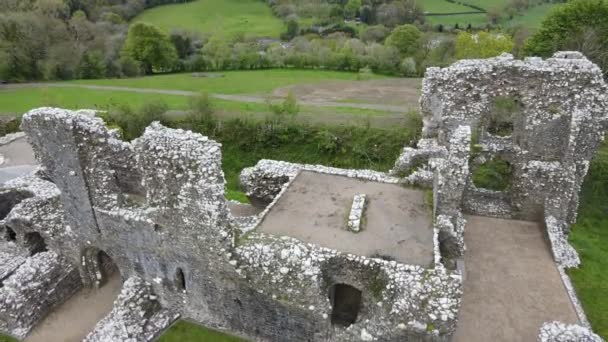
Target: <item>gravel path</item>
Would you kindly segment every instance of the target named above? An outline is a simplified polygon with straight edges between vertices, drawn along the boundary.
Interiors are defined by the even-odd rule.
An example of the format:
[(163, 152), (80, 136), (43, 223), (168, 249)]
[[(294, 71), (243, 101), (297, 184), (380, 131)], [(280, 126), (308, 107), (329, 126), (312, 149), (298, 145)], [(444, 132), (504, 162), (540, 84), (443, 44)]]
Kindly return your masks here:
[(538, 223), (469, 216), (464, 238), (468, 248), (465, 254), (466, 276), (464, 282), (464, 292), (457, 330), (451, 342), (495, 342), (536, 341), (540, 327), (544, 322), (556, 320), (571, 324), (578, 323), (578, 319), (558, 272), (544, 237), (543, 229)]

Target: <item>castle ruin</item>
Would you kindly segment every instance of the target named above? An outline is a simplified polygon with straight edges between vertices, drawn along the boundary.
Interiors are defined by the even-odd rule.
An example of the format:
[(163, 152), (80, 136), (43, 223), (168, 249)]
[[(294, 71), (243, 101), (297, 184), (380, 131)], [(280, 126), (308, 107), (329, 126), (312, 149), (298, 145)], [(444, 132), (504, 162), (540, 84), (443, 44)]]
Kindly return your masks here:
[[(424, 79), (421, 106), (424, 117), (424, 135), (414, 148), (406, 147), (390, 173), (263, 160), (241, 172), (240, 182), (247, 195), (264, 210), (254, 215), (234, 215), (224, 195), (225, 181), (221, 166), (221, 145), (199, 134), (152, 124), (141, 137), (126, 143), (99, 118), (55, 108), (37, 108), (24, 115), (22, 125), (42, 167), (33, 174), (6, 183), (0, 191), (0, 233), (6, 241), (0, 245), (0, 330), (19, 338), (24, 338), (41, 319), (83, 287), (102, 287), (112, 274), (120, 274), (124, 286), (109, 315), (98, 323), (85, 341), (150, 341), (180, 317), (259, 341), (449, 341), (457, 326), (462, 299), (466, 225), (466, 214), (543, 222), (558, 270), (577, 310), (579, 325), (550, 322), (538, 327), (539, 341), (600, 341), (590, 330), (564, 269), (580, 264), (576, 251), (566, 242), (570, 225), (576, 221), (578, 195), (590, 161), (603, 138), (608, 110), (607, 88), (599, 68), (576, 52), (561, 52), (548, 59), (528, 58), (523, 61), (506, 54), (489, 60), (464, 60), (446, 68), (429, 68)], [(508, 167), (507, 186), (499, 191), (475, 185), (475, 170), (499, 158)], [(432, 188), (432, 201), (426, 201)]]

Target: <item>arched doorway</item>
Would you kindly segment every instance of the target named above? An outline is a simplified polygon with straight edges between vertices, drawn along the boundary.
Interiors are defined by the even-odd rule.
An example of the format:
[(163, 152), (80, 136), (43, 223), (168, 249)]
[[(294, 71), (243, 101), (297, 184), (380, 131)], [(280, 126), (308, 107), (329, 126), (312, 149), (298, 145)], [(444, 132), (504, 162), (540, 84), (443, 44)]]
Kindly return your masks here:
[(84, 261), (85, 272), (88, 278), (87, 282), (91, 285), (98, 288), (102, 287), (115, 277), (120, 277), (120, 272), (118, 267), (110, 255), (104, 251), (94, 247), (92, 247), (85, 250), (83, 257)]
[(335, 284), (330, 288), (329, 295), (330, 302), (332, 306), (332, 310), (331, 321), (332, 325), (338, 325), (348, 327), (355, 322), (359, 313), (361, 305), (361, 291), (354, 287), (346, 284)]
[(37, 232), (30, 232), (25, 234), (23, 242), (25, 247), (29, 250), (31, 256), (43, 252), (47, 251), (47, 246), (42, 236)]
[(4, 239), (7, 241), (16, 241), (16, 232), (12, 229), (9, 227), (5, 226)]
[(177, 268), (174, 279), (175, 286), (177, 290), (184, 291), (186, 290), (186, 281), (184, 273), (182, 269), (183, 268)]
[(101, 250), (98, 250), (97, 256), (101, 278), (99, 286), (101, 287), (107, 283), (109, 279), (115, 276), (120, 276), (118, 268), (111, 257), (108, 254)]

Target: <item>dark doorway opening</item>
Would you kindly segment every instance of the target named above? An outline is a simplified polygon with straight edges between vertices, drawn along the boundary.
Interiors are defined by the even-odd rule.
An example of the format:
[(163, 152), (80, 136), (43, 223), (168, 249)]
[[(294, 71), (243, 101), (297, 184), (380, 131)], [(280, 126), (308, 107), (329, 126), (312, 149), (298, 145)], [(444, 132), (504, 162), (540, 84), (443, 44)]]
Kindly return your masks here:
[(16, 232), (12, 229), (9, 227), (5, 227), (5, 237), (4, 237), (6, 241), (16, 241)]
[(35, 254), (47, 251), (47, 246), (44, 240), (41, 235), (37, 232), (32, 232), (24, 234), (24, 243), (25, 247), (29, 250), (31, 256), (35, 255)]
[(329, 297), (332, 307), (331, 323), (334, 325), (339, 325), (347, 327), (355, 322), (359, 313), (361, 304), (361, 291), (354, 287), (346, 284), (337, 284), (330, 287)]
[(106, 284), (110, 278), (119, 274), (119, 271), (117, 266), (109, 255), (103, 251), (100, 250), (97, 254), (97, 258), (99, 269), (101, 273), (101, 277), (99, 285), (100, 287)]
[(181, 268), (177, 268), (175, 275), (175, 284), (177, 289), (182, 291), (186, 290), (186, 282), (184, 273), (182, 269)]

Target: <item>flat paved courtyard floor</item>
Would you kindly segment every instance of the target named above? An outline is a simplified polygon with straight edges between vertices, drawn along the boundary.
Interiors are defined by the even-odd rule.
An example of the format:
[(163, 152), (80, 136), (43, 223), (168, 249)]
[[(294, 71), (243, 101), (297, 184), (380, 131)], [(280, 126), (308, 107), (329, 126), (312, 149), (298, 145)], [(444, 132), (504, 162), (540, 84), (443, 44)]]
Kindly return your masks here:
[(115, 275), (109, 279), (107, 283), (99, 289), (85, 289), (77, 293), (64, 303), (58, 307), (35, 327), (25, 339), (24, 342), (79, 342), (83, 340), (86, 335), (94, 329), (95, 325), (111, 311), (114, 301), (120, 292), (122, 285), (122, 281), (120, 275)]
[(0, 146), (0, 184), (15, 178), (31, 173), (36, 168), (37, 161), (35, 160), (34, 153), (26, 138), (22, 137), (8, 144)]
[[(271, 210), (257, 229), (262, 232), (293, 237), (303, 241), (349, 253), (367, 256), (386, 256), (404, 263), (428, 266), (433, 262), (433, 233), (430, 209), (425, 205), (424, 192), (405, 188), (399, 185), (365, 181), (345, 177), (309, 172), (301, 172)], [(368, 203), (365, 215), (365, 222), (363, 231), (356, 233), (346, 230), (347, 221), (354, 195), (360, 193), (366, 194)]]
[(465, 231), (465, 241), (468, 247), (465, 256), (466, 279), (465, 277), (463, 302), (459, 315), (459, 323), (452, 342), (535, 342), (540, 328), (544, 322), (556, 320), (568, 323), (578, 323), (578, 319), (564, 287), (552, 257), (541, 227), (538, 223), (470, 216)]

